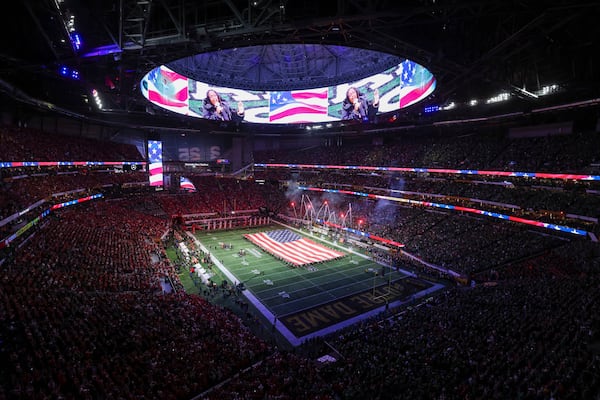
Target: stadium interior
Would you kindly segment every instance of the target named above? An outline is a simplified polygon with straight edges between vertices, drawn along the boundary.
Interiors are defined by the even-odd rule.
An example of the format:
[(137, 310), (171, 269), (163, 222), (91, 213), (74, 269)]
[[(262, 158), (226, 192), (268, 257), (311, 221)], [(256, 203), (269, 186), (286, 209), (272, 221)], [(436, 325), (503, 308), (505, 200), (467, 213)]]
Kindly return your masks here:
[[(309, 0), (24, 0), (13, 4), (1, 27), (0, 80), (0, 399), (600, 399), (600, 58), (600, 3), (556, 0), (546, 2), (417, 0), (355, 0), (328, 2)], [(343, 117), (347, 87), (367, 88), (373, 115), (355, 120)], [(228, 95), (214, 105), (215, 110), (229, 102), (242, 119), (204, 117), (211, 86)], [(286, 123), (277, 123), (273, 104), (281, 98), (296, 109)], [(428, 81), (417, 85), (410, 74), (422, 67)]]

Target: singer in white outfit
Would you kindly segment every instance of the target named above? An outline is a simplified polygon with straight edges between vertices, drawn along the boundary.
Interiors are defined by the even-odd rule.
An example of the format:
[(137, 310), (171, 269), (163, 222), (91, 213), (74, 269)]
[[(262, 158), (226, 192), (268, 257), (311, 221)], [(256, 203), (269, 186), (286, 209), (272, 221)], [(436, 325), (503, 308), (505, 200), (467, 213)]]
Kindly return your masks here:
[(214, 89), (209, 89), (204, 100), (203, 109), (203, 117), (211, 120), (228, 121), (241, 121), (244, 117), (244, 104), (240, 101), (237, 105), (237, 110), (232, 110), (227, 102), (221, 98), (221, 97)]
[(356, 87), (349, 87), (346, 93), (346, 97), (343, 102), (342, 107), (342, 120), (354, 120), (366, 122), (372, 121), (377, 111), (379, 104), (379, 92), (376, 88), (373, 93), (373, 100), (369, 101)]

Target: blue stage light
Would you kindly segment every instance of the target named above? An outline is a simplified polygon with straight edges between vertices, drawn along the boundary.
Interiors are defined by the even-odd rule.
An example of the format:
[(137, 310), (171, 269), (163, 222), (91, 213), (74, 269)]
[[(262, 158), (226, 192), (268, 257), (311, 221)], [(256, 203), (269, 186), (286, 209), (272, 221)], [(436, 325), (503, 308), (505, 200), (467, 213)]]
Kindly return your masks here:
[(78, 51), (82, 48), (83, 42), (82, 44), (82, 39), (80, 34), (76, 32), (71, 32), (70, 35), (71, 42), (75, 50)]
[(64, 66), (59, 66), (58, 71), (61, 76), (76, 80), (80, 80), (80, 76), (79, 71), (73, 69), (67, 66), (62, 65)]

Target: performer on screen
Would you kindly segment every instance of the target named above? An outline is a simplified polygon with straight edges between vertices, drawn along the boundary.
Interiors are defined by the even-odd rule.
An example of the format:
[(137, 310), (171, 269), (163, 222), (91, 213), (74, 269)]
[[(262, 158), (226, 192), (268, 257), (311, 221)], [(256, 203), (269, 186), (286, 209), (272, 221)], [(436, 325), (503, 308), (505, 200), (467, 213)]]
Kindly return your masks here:
[(379, 106), (379, 92), (376, 88), (373, 93), (373, 100), (369, 101), (364, 94), (363, 94), (355, 87), (349, 87), (346, 93), (346, 97), (343, 102), (342, 107), (342, 120), (353, 120), (367, 122), (373, 120)]
[(241, 121), (244, 117), (244, 106), (240, 100), (237, 105), (237, 110), (232, 110), (227, 102), (221, 98), (221, 97), (214, 89), (209, 89), (204, 100), (202, 114), (204, 118), (221, 121)]

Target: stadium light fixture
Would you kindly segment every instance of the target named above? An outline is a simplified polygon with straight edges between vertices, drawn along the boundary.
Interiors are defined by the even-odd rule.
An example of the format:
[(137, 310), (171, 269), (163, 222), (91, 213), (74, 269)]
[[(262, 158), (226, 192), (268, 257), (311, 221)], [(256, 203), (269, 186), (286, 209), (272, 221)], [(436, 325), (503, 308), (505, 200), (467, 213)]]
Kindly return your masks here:
[(486, 100), (486, 104), (490, 104), (500, 102), (506, 101), (510, 98), (510, 94), (505, 92), (503, 92), (493, 97)]
[(76, 70), (64, 65), (63, 65), (59, 67), (58, 71), (59, 75), (64, 76), (62, 77), (70, 78), (74, 80), (79, 80), (80, 78), (79, 71)]
[(539, 96), (536, 94), (529, 91), (524, 88), (515, 87), (515, 90), (520, 93), (528, 97), (537, 99)]
[(96, 89), (92, 89), (92, 95), (98, 108), (102, 111), (103, 107), (102, 102), (100, 98), (99, 93)]
[(548, 95), (555, 92), (559, 90), (559, 86), (556, 84), (550, 84), (552, 85), (547, 85), (543, 86), (541, 90), (538, 91), (538, 93), (541, 97), (542, 96)]
[(77, 51), (81, 49), (83, 45), (83, 42), (81, 36), (78, 32), (77, 32), (74, 31), (70, 32), (70, 37), (73, 48)]
[(456, 107), (456, 103), (452, 101), (453, 102), (451, 102), (444, 107), (443, 106), (443, 110), (450, 110), (455, 108)]
[(75, 31), (75, 16), (71, 14), (68, 18), (66, 22), (67, 28), (70, 33)]

